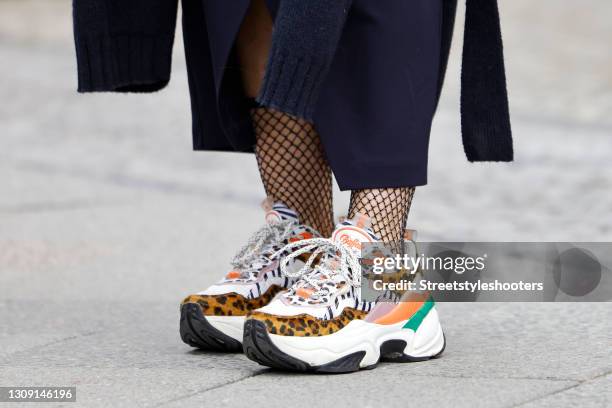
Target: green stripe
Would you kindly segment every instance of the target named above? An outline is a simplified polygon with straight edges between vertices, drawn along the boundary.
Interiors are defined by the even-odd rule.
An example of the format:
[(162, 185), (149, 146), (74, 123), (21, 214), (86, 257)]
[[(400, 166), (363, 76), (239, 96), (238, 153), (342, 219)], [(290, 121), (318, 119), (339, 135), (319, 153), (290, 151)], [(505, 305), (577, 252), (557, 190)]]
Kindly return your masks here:
[(434, 299), (430, 296), (426, 302), (421, 307), (406, 323), (403, 327), (405, 329), (410, 329), (416, 332), (419, 327), (424, 319), (435, 304)]

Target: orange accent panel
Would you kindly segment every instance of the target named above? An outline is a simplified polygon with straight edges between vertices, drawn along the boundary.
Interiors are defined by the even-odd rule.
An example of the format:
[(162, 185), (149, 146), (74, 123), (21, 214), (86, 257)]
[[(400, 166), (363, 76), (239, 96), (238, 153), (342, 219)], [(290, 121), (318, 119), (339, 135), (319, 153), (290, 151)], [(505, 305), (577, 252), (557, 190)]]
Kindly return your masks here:
[(312, 294), (314, 291), (312, 289), (298, 288), (296, 292), (297, 295), (303, 298), (309, 298)]
[(227, 273), (226, 276), (227, 279), (235, 279), (240, 277), (241, 275), (242, 274), (238, 271), (231, 271)]
[(374, 321), (374, 323), (384, 325), (389, 325), (397, 323), (403, 321), (407, 320), (413, 316), (423, 305), (427, 299), (428, 294), (422, 297), (420, 296), (414, 300), (409, 301), (405, 302), (401, 302), (396, 306), (388, 313), (380, 317)]
[(313, 238), (313, 234), (312, 234), (308, 232), (303, 232), (299, 234), (299, 238), (297, 237), (291, 238), (290, 237), (289, 242), (296, 242), (302, 240), (309, 239)]

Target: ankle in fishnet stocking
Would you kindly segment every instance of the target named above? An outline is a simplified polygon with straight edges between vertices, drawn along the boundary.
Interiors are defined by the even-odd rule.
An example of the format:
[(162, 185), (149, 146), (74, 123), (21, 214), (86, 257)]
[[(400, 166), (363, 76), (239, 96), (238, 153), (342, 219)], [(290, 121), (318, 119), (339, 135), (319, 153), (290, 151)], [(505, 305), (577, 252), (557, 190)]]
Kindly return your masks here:
[(349, 217), (354, 218), (358, 212), (371, 218), (372, 223), (371, 227), (374, 233), (377, 234), (382, 241), (390, 243), (400, 246), (403, 236), (409, 211), (415, 190), (415, 187), (405, 187), (401, 188), (368, 189), (358, 190), (353, 190), (351, 194), (349, 212)]
[(256, 137), (255, 151), (260, 173), (266, 193), (276, 201), (280, 201), (299, 213), (301, 222), (316, 229), (324, 236), (330, 236), (333, 227), (332, 188), (331, 170), (329, 166), (319, 137), (312, 124), (306, 121), (269, 108), (259, 107), (251, 110)]

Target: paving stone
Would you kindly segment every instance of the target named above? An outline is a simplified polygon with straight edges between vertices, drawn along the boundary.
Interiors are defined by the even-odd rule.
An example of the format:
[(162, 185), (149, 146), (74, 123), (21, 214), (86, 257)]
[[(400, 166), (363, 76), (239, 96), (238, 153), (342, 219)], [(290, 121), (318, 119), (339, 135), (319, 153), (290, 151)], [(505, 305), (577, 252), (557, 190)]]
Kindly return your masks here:
[(471, 407), (512, 406), (526, 400), (561, 390), (574, 385), (569, 381), (530, 380), (448, 377), (443, 375), (431, 376), (410, 376), (393, 369), (391, 365), (384, 365), (371, 372), (363, 372), (347, 375), (289, 375), (266, 371), (260, 375), (229, 385), (162, 405), (163, 407), (200, 406), (216, 405), (225, 407), (235, 406), (241, 403), (248, 394), (248, 403), (253, 406), (280, 407), (289, 405), (295, 407), (310, 407), (314, 406), (335, 407), (345, 406), (376, 407), (436, 406), (445, 407)]
[[(225, 272), (233, 252), (262, 221), (258, 203), (264, 196), (253, 155), (191, 151), (190, 117), (185, 65), (178, 34), (170, 87), (154, 95), (77, 95), (69, 3), (58, 0), (2, 0), (0, 4), (0, 89), (4, 102), (0, 108), (0, 385), (77, 385), (78, 406), (245, 406), (344, 406), (394, 406), (419, 405), (487, 407), (496, 406), (610, 406), (611, 324), (609, 303), (525, 303), (439, 304), (448, 343), (443, 359), (414, 364), (383, 364), (375, 370), (336, 376), (310, 376), (281, 373), (262, 368), (239, 354), (197, 353), (180, 341), (178, 334), (178, 304), (183, 297), (216, 281)], [(423, 240), (611, 241), (612, 138), (612, 95), (609, 44), (612, 3), (605, 0), (515, 0), (501, 3), (517, 162), (503, 165), (471, 164), (464, 159), (459, 131), (459, 41), (455, 41), (446, 86), (431, 137), (429, 185), (418, 189), (409, 222)], [(335, 191), (337, 216), (346, 212), (349, 193)], [(456, 39), (460, 38), (462, 21), (459, 17)]]
[(526, 408), (567, 407), (602, 408), (610, 407), (612, 404), (612, 375), (606, 375), (580, 384), (552, 394), (539, 398), (520, 406)]

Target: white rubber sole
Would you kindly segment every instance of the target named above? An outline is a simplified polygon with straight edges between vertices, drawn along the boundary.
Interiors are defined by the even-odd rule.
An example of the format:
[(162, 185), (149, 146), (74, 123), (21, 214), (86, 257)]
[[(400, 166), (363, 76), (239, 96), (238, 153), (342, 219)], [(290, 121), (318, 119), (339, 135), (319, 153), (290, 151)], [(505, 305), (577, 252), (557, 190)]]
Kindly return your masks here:
[(359, 364), (359, 368), (365, 368), (375, 366), (381, 358), (399, 361), (417, 361), (437, 357), (443, 350), (445, 346), (445, 338), (434, 306), (420, 324), (416, 332), (411, 329), (403, 328), (405, 321), (391, 325), (382, 325), (359, 320), (352, 321), (343, 329), (330, 335), (311, 337), (285, 336), (269, 334), (270, 341), (281, 352), (305, 363), (312, 367), (324, 366), (340, 360), (356, 353), (365, 353)]
[(206, 316), (206, 319), (210, 325), (224, 334), (238, 341), (238, 342), (242, 342), (243, 338), (245, 316)]

